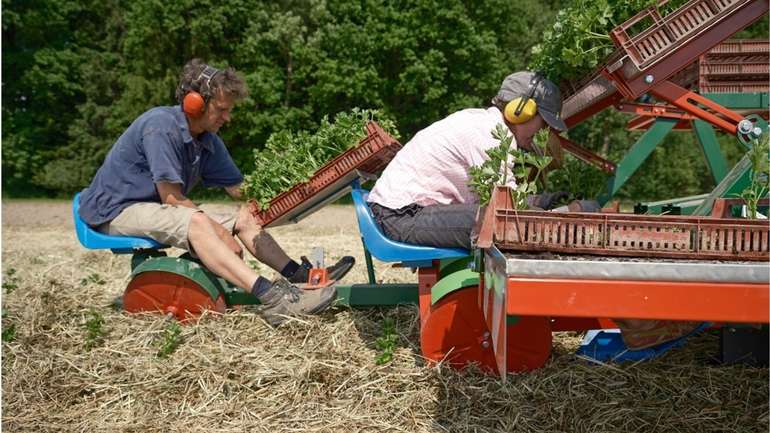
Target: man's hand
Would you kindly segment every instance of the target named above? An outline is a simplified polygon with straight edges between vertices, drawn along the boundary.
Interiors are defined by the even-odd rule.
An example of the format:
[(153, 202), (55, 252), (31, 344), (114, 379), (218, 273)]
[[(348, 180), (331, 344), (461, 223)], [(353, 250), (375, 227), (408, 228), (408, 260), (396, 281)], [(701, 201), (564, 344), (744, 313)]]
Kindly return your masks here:
[(228, 187), (225, 187), (225, 191), (227, 192), (229, 196), (235, 200), (239, 200), (243, 199), (243, 196), (241, 188), (242, 187), (242, 183), (236, 185)]

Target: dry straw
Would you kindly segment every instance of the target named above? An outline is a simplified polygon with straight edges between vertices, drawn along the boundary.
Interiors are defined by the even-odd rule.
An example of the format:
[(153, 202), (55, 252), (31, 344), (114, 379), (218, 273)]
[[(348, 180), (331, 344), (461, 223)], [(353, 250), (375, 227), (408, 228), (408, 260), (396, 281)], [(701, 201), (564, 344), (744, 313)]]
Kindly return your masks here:
[[(4, 326), (16, 325), (16, 340), (2, 345), (2, 431), (247, 432), (485, 432), (489, 431), (562, 432), (768, 432), (768, 370), (759, 368), (715, 365), (712, 358), (719, 344), (716, 335), (704, 335), (660, 360), (636, 364), (600, 365), (574, 357), (580, 336), (566, 332), (555, 336), (554, 356), (545, 368), (529, 374), (511, 375), (507, 384), (475, 371), (458, 372), (441, 365), (429, 367), (419, 355), (418, 317), (415, 307), (366, 310), (337, 309), (320, 317), (295, 320), (273, 330), (251, 311), (237, 311), (182, 327), (180, 344), (165, 360), (156, 356), (169, 322), (156, 315), (128, 315), (109, 307), (113, 297), (127, 284), (128, 258), (81, 250), (67, 226), (29, 227), (9, 225), (3, 229), (3, 274), (14, 268), (19, 286), (3, 296)], [(355, 226), (318, 225), (306, 224), (279, 229), (274, 233), (294, 255), (310, 248), (304, 240), (311, 234), (336, 254), (355, 253), (362, 262)], [(399, 335), (392, 363), (376, 365), (376, 341), (386, 317), (394, 320)], [(85, 323), (93, 310), (103, 317), (103, 342), (87, 351)], [(377, 272), (391, 280), (410, 281), (415, 277), (405, 270), (386, 270), (387, 265), (379, 265)], [(365, 281), (365, 269), (359, 265), (349, 281)], [(347, 219), (327, 214), (330, 221)]]

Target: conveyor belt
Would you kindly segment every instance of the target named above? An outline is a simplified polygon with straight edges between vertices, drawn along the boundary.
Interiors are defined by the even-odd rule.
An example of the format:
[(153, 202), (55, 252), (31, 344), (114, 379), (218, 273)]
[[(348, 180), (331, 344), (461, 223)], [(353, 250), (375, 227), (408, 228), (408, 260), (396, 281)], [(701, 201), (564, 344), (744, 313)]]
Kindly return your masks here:
[(575, 257), (571, 258), (563, 257), (557, 260), (545, 259), (518, 258), (514, 255), (506, 255), (506, 276), (551, 278), (663, 281), (678, 281), (723, 283), (759, 283), (770, 284), (770, 265), (766, 263), (747, 263), (708, 262), (700, 263), (680, 261), (612, 260), (600, 260)]
[(562, 119), (569, 119), (576, 115), (587, 110), (594, 104), (602, 100), (616, 92), (615, 85), (605, 77), (598, 75), (574, 94), (564, 101), (562, 111)]

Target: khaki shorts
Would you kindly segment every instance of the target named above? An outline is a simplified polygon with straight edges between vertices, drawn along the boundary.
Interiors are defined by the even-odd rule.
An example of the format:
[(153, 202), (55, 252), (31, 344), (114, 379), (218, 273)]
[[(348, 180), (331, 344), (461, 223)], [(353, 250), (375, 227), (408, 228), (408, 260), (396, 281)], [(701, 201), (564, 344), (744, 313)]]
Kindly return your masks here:
[(213, 220), (225, 227), (229, 232), (233, 233), (238, 212), (238, 207), (232, 207), (223, 210), (219, 205), (216, 213), (211, 205), (201, 205), (198, 210), (187, 207), (156, 203), (137, 203), (126, 208), (113, 220), (98, 227), (98, 231), (106, 234), (113, 235), (147, 237), (164, 244), (191, 251), (188, 241), (189, 226), (193, 214), (197, 212), (203, 212)]

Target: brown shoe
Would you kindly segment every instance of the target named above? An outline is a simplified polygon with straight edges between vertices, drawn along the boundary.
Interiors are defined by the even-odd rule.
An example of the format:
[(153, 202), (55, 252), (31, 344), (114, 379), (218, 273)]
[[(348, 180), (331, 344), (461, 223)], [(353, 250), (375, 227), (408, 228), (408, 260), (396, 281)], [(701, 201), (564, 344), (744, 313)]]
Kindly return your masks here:
[(336, 288), (332, 286), (315, 290), (304, 290), (297, 287), (284, 278), (278, 278), (266, 292), (259, 297), (261, 304), (259, 311), (265, 320), (273, 326), (280, 324), (290, 317), (305, 315), (319, 314), (330, 306), (336, 298)]
[(638, 350), (648, 348), (677, 339), (689, 334), (699, 326), (702, 322), (688, 321), (648, 320), (628, 320), (616, 319), (615, 322), (620, 329), (623, 340), (629, 350)]

